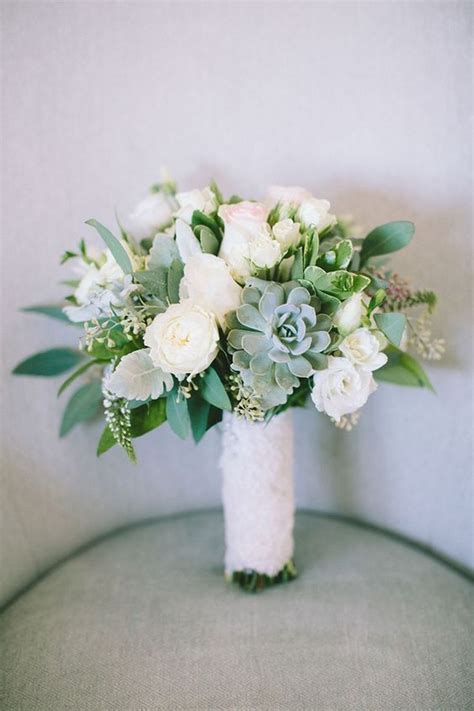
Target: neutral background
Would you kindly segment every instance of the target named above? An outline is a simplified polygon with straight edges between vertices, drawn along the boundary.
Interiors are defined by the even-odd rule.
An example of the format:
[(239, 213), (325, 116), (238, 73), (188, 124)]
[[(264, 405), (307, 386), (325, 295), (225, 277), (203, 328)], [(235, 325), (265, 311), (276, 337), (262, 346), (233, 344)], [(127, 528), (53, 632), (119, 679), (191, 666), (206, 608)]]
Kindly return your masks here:
[(313, 410), (296, 413), (297, 462), (296, 485), (298, 505), (352, 515), (402, 532), (463, 564), (472, 564), (472, 530), (470, 324), (471, 237), (470, 68), (471, 4), (452, 2), (215, 3), (3, 2), (3, 306), (2, 337), (3, 396), (2, 593), (7, 597), (37, 572), (96, 535), (125, 523), (161, 514), (220, 503), (219, 432), (211, 433), (199, 448), (179, 442), (166, 426), (138, 443), (139, 467), (133, 468), (117, 450), (97, 460), (94, 452), (101, 425), (81, 426), (62, 442), (56, 437), (63, 403), (56, 399), (57, 382), (9, 377), (11, 366), (31, 352), (74, 341), (74, 330), (39, 317), (18, 314), (20, 306), (59, 301), (63, 292), (57, 281), (68, 276), (57, 264), (61, 252), (89, 235), (83, 221), (93, 216), (112, 226), (114, 206), (122, 209), (158, 178), (161, 165), (169, 167), (183, 189), (217, 179), (225, 192), (259, 197), (268, 183), (301, 184), (330, 199), (337, 214), (352, 213), (368, 228), (392, 219), (415, 220), (418, 232), (412, 245), (395, 259), (398, 269), (418, 284), (439, 291), (440, 301), (435, 328), (448, 339), (445, 361), (428, 368), (438, 394), (383, 385), (365, 408), (358, 429), (343, 434)]

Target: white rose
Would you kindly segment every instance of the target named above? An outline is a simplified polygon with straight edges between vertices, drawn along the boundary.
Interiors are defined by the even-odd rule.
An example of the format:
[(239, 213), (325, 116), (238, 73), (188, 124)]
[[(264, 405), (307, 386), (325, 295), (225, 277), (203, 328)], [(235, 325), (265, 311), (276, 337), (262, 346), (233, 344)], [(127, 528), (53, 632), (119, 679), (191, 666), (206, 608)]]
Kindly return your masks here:
[(125, 220), (125, 227), (128, 233), (133, 237), (137, 239), (141, 239), (153, 237), (156, 233), (171, 223), (176, 204), (172, 197), (161, 192), (157, 192), (149, 195), (137, 205), (135, 209)]
[(380, 353), (381, 343), (377, 335), (365, 328), (359, 328), (344, 338), (339, 348), (343, 355), (355, 365), (359, 366), (361, 370), (373, 371), (383, 366), (387, 361), (387, 355), (381, 352)]
[(337, 221), (335, 216), (329, 213), (330, 205), (330, 201), (315, 198), (311, 198), (304, 201), (300, 204), (297, 214), (302, 223), (308, 227), (316, 227), (319, 232), (323, 231), (326, 227), (334, 225)]
[(222, 259), (213, 255), (200, 253), (190, 257), (185, 264), (184, 275), (180, 284), (180, 299), (188, 299), (216, 317), (221, 327), (225, 327), (225, 317), (228, 312), (236, 310), (240, 306), (242, 288), (235, 282), (230, 273), (229, 268)]
[(211, 213), (216, 210), (217, 204), (214, 192), (207, 186), (202, 190), (196, 189), (186, 192), (182, 192), (175, 195), (180, 209), (177, 211), (176, 216), (182, 219), (188, 223), (191, 223), (192, 215), (196, 209), (207, 214)]
[(187, 375), (194, 375), (207, 369), (216, 356), (218, 351), (219, 333), (214, 315), (207, 312), (189, 299), (176, 304), (172, 304), (164, 313), (157, 315), (151, 324), (146, 330), (144, 337), (145, 346), (150, 347), (150, 356), (154, 365), (164, 371), (180, 377)]
[(363, 293), (356, 293), (348, 299), (344, 301), (333, 316), (333, 320), (334, 324), (342, 335), (346, 335), (357, 329), (360, 325), (364, 310)]
[(299, 243), (302, 237), (300, 233), (300, 223), (299, 223), (287, 218), (276, 223), (273, 227), (272, 231), (275, 238), (279, 243), (283, 252), (286, 252), (289, 248), (298, 246)]
[(283, 204), (288, 203), (298, 205), (304, 201), (312, 198), (312, 194), (304, 188), (299, 186), (269, 186), (267, 193), (267, 200), (271, 206), (281, 203)]
[(329, 356), (327, 368), (316, 373), (313, 379), (313, 386), (311, 397), (318, 411), (324, 412), (338, 422), (343, 415), (353, 413), (365, 404), (369, 396), (377, 387), (371, 372), (357, 368), (347, 358)]
[(281, 260), (282, 254), (281, 248), (279, 242), (271, 238), (269, 229), (268, 227), (268, 232), (263, 230), (259, 236), (249, 244), (249, 256), (250, 260), (256, 267), (261, 269), (274, 267), (273, 266)]
[(258, 238), (266, 222), (268, 209), (263, 203), (243, 201), (239, 203), (220, 206), (218, 213), (224, 223), (224, 237), (221, 244), (219, 255), (229, 266), (233, 277), (240, 282), (244, 282), (251, 272), (249, 262), (250, 255), (249, 250), (249, 243)]

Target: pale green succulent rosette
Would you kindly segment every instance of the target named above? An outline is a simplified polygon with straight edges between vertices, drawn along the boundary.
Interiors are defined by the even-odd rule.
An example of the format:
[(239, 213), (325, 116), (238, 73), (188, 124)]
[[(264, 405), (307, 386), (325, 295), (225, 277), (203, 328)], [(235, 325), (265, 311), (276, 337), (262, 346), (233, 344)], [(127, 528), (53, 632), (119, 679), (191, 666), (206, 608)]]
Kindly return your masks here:
[(332, 323), (328, 315), (315, 313), (320, 302), (295, 281), (280, 284), (251, 277), (242, 292), (242, 304), (228, 319), (229, 328), (228, 341), (232, 354), (232, 369), (240, 373), (243, 383), (252, 390), (265, 410), (284, 404), (291, 393), (299, 386), (301, 378), (309, 378), (315, 371), (326, 367), (326, 357), (323, 353), (329, 346), (331, 341), (329, 333)]

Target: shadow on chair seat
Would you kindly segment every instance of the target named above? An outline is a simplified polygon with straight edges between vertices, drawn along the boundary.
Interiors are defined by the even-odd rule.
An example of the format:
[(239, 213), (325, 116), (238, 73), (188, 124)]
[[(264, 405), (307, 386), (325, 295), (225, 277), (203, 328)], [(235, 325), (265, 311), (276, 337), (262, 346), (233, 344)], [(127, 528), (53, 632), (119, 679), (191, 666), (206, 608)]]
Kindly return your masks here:
[(186, 514), (130, 528), (102, 540), (64, 562), (8, 606), (0, 618), (0, 634), (4, 680), (0, 708), (7, 710), (145, 711), (150, 709), (262, 709), (291, 711), (295, 709), (401, 711), (468, 709), (474, 702), (470, 678), (472, 595), (469, 581), (432, 558), (385, 535), (353, 525), (307, 513), (298, 514), (296, 528), (296, 559), (301, 576), (290, 584), (271, 589), (260, 595), (250, 595), (224, 583), (221, 566), (223, 555), (223, 522), (219, 512)]

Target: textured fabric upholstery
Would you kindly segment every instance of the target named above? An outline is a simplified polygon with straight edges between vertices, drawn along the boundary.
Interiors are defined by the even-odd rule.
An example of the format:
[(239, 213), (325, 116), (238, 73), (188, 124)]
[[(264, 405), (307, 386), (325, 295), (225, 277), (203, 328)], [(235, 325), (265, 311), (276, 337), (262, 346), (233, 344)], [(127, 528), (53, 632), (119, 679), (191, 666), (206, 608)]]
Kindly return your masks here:
[(177, 709), (292, 709), (400, 711), (470, 709), (474, 698), (470, 680), (471, 587), (469, 581), (428, 556), (389, 537), (363, 528), (310, 514), (299, 514), (296, 529), (297, 560), (301, 575), (295, 582), (252, 596), (222, 581), (223, 527), (220, 513), (194, 513), (131, 528), (102, 540), (63, 563), (17, 599), (0, 616), (3, 677), (2, 710), (61, 711)]

